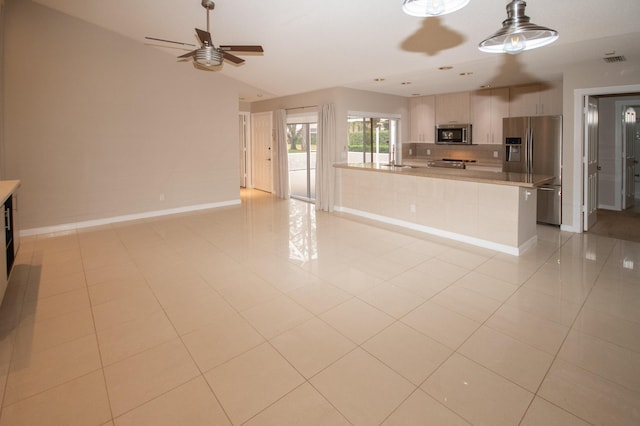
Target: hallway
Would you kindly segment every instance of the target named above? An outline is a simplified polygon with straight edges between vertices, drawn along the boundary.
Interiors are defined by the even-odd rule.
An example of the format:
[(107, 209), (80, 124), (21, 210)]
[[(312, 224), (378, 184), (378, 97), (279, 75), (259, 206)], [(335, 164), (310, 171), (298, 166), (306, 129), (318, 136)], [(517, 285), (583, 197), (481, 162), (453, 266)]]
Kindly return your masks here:
[(598, 219), (594, 227), (587, 233), (601, 236), (636, 242), (640, 242), (640, 203), (637, 202), (634, 207), (624, 211), (598, 210)]

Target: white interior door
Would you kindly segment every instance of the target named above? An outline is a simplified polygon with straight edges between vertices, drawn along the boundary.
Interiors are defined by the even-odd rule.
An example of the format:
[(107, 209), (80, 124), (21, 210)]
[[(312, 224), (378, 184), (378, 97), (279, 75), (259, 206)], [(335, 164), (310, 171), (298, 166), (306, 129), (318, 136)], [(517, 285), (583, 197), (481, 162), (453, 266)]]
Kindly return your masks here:
[(597, 220), (598, 192), (598, 102), (596, 98), (585, 95), (585, 101), (584, 120), (585, 126), (584, 133), (585, 137), (584, 182), (584, 191), (583, 208), (584, 212), (583, 229), (585, 231), (594, 226)]
[(636, 112), (634, 108), (627, 108), (624, 114), (623, 120), (623, 139), (622, 143), (623, 151), (623, 209), (627, 209), (634, 206), (635, 192), (635, 181), (634, 177), (636, 160), (634, 149), (636, 130)]
[(251, 114), (252, 169), (253, 183), (254, 188), (271, 193), (273, 188), (272, 159), (272, 143), (273, 139), (272, 130), (272, 112)]

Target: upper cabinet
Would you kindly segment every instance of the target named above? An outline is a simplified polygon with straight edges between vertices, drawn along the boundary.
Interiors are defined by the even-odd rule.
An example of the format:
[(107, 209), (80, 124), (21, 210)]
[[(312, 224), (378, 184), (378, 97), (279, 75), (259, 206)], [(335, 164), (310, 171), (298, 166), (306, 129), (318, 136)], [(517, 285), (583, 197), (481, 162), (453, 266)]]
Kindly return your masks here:
[(411, 140), (411, 141), (416, 142), (434, 143), (435, 139), (435, 96), (421, 96), (410, 99)]
[(461, 92), (459, 93), (453, 93), (436, 95), (435, 103), (436, 107), (436, 124), (464, 124), (470, 122), (470, 92)]
[(471, 92), (463, 92), (414, 97), (410, 98), (411, 142), (435, 143), (435, 125), (472, 123), (472, 144), (503, 144), (502, 119), (506, 117), (511, 117), (545, 115), (562, 115), (562, 82), (556, 82), (544, 83), (482, 90)]
[(549, 82), (537, 84), (511, 87), (510, 92), (510, 105), (509, 109), (511, 117), (545, 115), (562, 115), (562, 85), (558, 82)]
[(472, 142), (474, 144), (502, 144), (502, 134), (503, 118), (509, 116), (509, 88), (500, 88), (498, 89), (490, 89), (473, 92), (470, 99), (471, 106)]

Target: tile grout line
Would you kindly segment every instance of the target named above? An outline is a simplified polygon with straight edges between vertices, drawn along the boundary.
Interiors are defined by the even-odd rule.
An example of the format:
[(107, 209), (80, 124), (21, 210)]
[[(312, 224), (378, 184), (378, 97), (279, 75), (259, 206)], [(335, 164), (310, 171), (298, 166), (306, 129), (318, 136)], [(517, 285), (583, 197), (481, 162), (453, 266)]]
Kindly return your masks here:
[[(538, 397), (546, 401), (568, 413), (590, 424), (586, 419), (581, 418), (578, 414), (572, 412), (554, 403), (539, 395), (540, 390), (548, 375), (556, 361), (560, 352), (573, 328), (573, 327), (584, 307), (594, 287), (598, 277), (599, 277), (606, 262), (606, 259), (598, 271), (598, 274), (582, 303), (579, 310), (567, 330), (567, 332), (553, 357), (552, 361), (547, 369), (534, 394), (534, 397), (525, 411), (519, 423), (519, 426), (521, 424), (534, 401), (536, 397)], [(574, 238), (574, 236), (572, 236), (559, 247), (558, 252)], [(607, 259), (610, 257), (613, 250), (607, 255)], [(584, 235), (583, 233), (580, 238)]]

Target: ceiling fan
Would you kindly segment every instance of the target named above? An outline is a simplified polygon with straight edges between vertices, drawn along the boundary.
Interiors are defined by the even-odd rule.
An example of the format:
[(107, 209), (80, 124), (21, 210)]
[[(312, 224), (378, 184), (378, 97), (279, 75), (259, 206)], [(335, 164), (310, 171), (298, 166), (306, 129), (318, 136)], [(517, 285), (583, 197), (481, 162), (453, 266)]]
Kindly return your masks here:
[[(193, 58), (196, 65), (209, 68), (220, 66), (225, 59), (235, 64), (242, 64), (245, 60), (228, 52), (264, 52), (262, 46), (258, 45), (222, 45), (215, 47), (212, 41), (210, 31), (210, 11), (215, 8), (215, 4), (213, 0), (202, 0), (201, 4), (207, 11), (207, 31), (196, 28), (194, 28), (201, 43), (201, 47), (178, 57), (180, 59)], [(196, 45), (151, 37), (145, 37), (146, 39), (177, 44), (196, 47)]]

